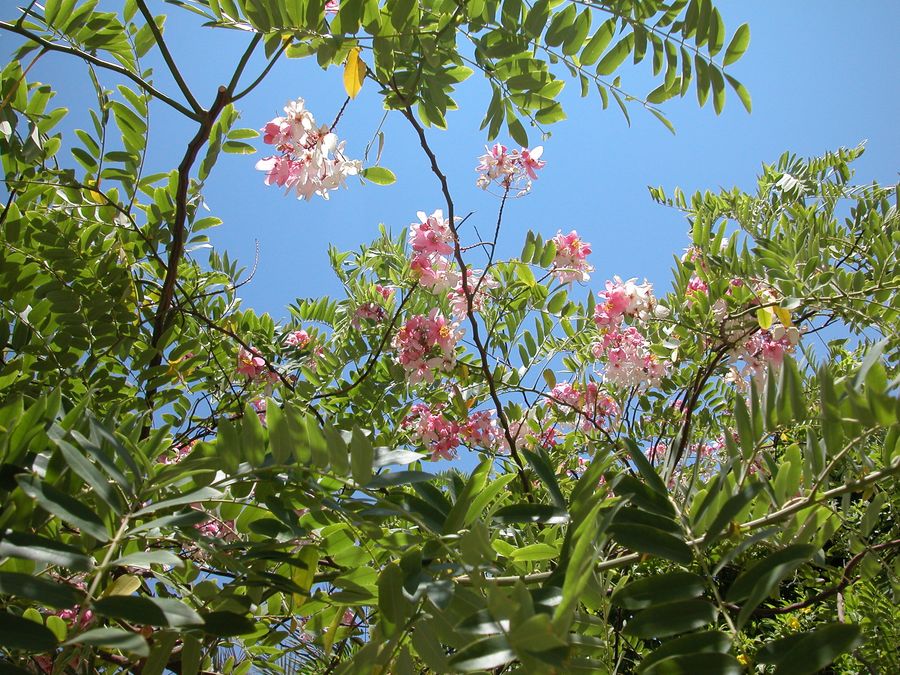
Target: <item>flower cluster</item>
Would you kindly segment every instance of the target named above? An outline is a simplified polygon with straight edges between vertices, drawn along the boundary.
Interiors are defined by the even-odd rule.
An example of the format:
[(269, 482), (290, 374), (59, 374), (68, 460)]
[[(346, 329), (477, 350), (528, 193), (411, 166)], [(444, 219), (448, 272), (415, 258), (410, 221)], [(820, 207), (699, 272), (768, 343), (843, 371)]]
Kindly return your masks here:
[(457, 448), (462, 444), (493, 450), (500, 442), (501, 436), (493, 411), (475, 411), (463, 424), (452, 420), (443, 415), (443, 407), (439, 405), (432, 407), (422, 402), (414, 405), (401, 426), (410, 434), (414, 442), (424, 445), (431, 453), (432, 462), (441, 459), (450, 460), (456, 457)]
[[(485, 298), (488, 290), (499, 286), (490, 274), (484, 273), (480, 270), (473, 270), (466, 268), (465, 273), (467, 289), (472, 298), (472, 311), (481, 311), (483, 307)], [(450, 274), (451, 278), (457, 279), (454, 286), (447, 294), (453, 317), (461, 321), (468, 313), (468, 303), (463, 284), (462, 275)]]
[(545, 167), (545, 161), (540, 159), (543, 152), (543, 147), (539, 146), (530, 150), (524, 147), (519, 151), (509, 151), (504, 145), (496, 144), (491, 148), (486, 148), (487, 152), (479, 158), (479, 164), (476, 168), (480, 173), (475, 185), (485, 190), (492, 184), (498, 185), (506, 192), (516, 189), (519, 195), (527, 193), (530, 189), (533, 181), (537, 179), (537, 171)]
[(604, 381), (624, 388), (648, 386), (657, 386), (666, 372), (666, 365), (650, 352), (648, 340), (633, 326), (609, 328), (602, 336), (599, 342), (592, 344), (593, 355), (598, 359), (605, 359)]
[(270, 370), (265, 359), (252, 347), (248, 349), (241, 347), (238, 352), (236, 372), (241, 375), (252, 381), (265, 381), (274, 382), (278, 380), (278, 376), (277, 372)]
[[(556, 403), (557, 412), (565, 414), (573, 409), (581, 416), (580, 428), (584, 431), (601, 428), (606, 422), (618, 415), (619, 411), (618, 405), (611, 397), (601, 390), (596, 382), (590, 381), (583, 386), (566, 382), (556, 384), (550, 392), (551, 403)], [(564, 406), (569, 410), (560, 409)]]
[(191, 442), (180, 445), (173, 446), (170, 451), (164, 453), (158, 457), (157, 462), (164, 465), (177, 464), (179, 463), (189, 455), (193, 448), (195, 442)]
[[(776, 371), (780, 369), (783, 363), (785, 354), (793, 353), (795, 347), (800, 341), (800, 331), (794, 326), (786, 328), (780, 324), (768, 330), (761, 330), (754, 333), (737, 349), (731, 352), (732, 366), (725, 380), (740, 385), (747, 376), (753, 377), (759, 385), (764, 382), (770, 365)], [(743, 366), (739, 369), (736, 362), (742, 362)]]
[(652, 293), (652, 285), (646, 282), (638, 285), (634, 277), (624, 282), (616, 275), (612, 281), (606, 281), (606, 291), (598, 294), (600, 302), (595, 306), (594, 321), (601, 328), (618, 326), (626, 317), (646, 321), (655, 313), (659, 313), (659, 308)]
[[(387, 313), (385, 307), (378, 302), (367, 302), (360, 305), (357, 309), (352, 323), (354, 327), (360, 327), (360, 320), (381, 322), (385, 320)], [(375, 284), (374, 288), (377, 294), (381, 297), (382, 301), (387, 301), (394, 295), (394, 289)]]
[(284, 347), (294, 348), (302, 350), (309, 345), (311, 338), (305, 330), (300, 329), (300, 330), (293, 331), (287, 335), (283, 342)]
[(436, 307), (427, 315), (412, 316), (393, 338), (392, 345), (397, 351), (396, 361), (405, 369), (411, 383), (434, 381), (434, 370), (450, 371), (456, 364), (455, 346), (461, 335), (456, 324), (449, 323)]
[(595, 269), (585, 260), (591, 252), (591, 245), (579, 238), (577, 232), (573, 230), (568, 234), (562, 234), (560, 230), (553, 240), (556, 246), (556, 254), (554, 259), (552, 272), (561, 283), (569, 283), (574, 281), (585, 282), (590, 279), (590, 274)]
[(444, 218), (442, 210), (438, 209), (429, 216), (422, 211), (418, 212), (419, 222), (410, 224), (409, 243), (413, 253), (411, 267), (421, 286), (439, 291), (450, 289), (454, 285), (451, 276), (451, 264), (447, 256), (453, 252), (454, 233), (449, 220)]
[(265, 185), (275, 184), (295, 191), (297, 197), (310, 200), (315, 194), (327, 199), (329, 191), (345, 185), (346, 177), (358, 174), (362, 164), (357, 160), (348, 160), (344, 154), (344, 143), (326, 126), (317, 127), (314, 117), (305, 107), (303, 98), (288, 103), (284, 108), (285, 116), (273, 118), (262, 130), (264, 143), (274, 146), (280, 154), (266, 157), (257, 162), (256, 169), (266, 172)]

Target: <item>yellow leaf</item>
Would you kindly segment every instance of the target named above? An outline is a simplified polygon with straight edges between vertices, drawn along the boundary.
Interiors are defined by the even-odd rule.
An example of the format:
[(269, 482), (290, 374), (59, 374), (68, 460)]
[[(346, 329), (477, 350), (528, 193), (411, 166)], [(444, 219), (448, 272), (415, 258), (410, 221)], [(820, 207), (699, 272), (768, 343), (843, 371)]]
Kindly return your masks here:
[(779, 319), (785, 328), (788, 328), (792, 326), (791, 316), (790, 311), (784, 308), (780, 307), (772, 307), (775, 314)]
[(130, 595), (136, 591), (141, 585), (140, 578), (134, 575), (124, 575), (117, 578), (106, 590), (103, 595), (105, 596), (122, 595)]
[(362, 48), (356, 47), (351, 50), (346, 60), (343, 78), (343, 82), (347, 93), (350, 98), (355, 98), (358, 94), (362, 87), (363, 80), (365, 79), (366, 69), (365, 63), (359, 57)]
[(759, 308), (756, 312), (758, 322), (760, 327), (764, 330), (768, 330), (771, 326), (773, 322), (773, 313), (771, 308)]

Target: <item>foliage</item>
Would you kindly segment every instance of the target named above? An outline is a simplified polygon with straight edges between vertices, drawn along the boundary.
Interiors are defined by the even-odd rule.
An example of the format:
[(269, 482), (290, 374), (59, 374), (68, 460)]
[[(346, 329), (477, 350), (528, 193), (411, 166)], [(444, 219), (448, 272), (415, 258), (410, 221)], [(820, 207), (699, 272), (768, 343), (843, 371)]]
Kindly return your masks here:
[[(518, 259), (494, 258), (505, 201), (515, 195), (496, 162), (514, 156), (523, 182), (542, 166), (538, 149), (488, 153), (481, 162), (502, 189), (495, 239), (470, 248), (425, 127), (444, 128), (454, 86), (479, 70), (493, 91), (482, 127), (528, 145), (524, 120), (540, 129), (565, 117), (558, 99), (566, 74), (602, 99), (641, 104), (666, 123), (656, 105), (691, 88), (721, 111), (728, 82), (749, 110), (749, 95), (724, 69), (748, 48), (746, 25), (729, 37), (710, 0), (598, 2), (368, 1), (185, 0), (171, 3), (250, 40), (229, 84), (199, 96), (186, 84), (162, 37), (165, 18), (130, 0), (118, 14), (75, 0), (35, 2), (0, 27), (22, 39), (0, 82), (0, 141), (6, 193), (0, 231), (0, 650), (8, 664), (39, 672), (436, 672), (817, 672), (896, 671), (900, 436), (897, 186), (852, 185), (850, 168), (861, 148), (804, 161), (788, 154), (763, 170), (756, 193), (650, 193), (655, 200), (685, 212), (693, 244), (674, 264), (672, 290), (657, 297), (649, 285), (615, 279), (580, 303), (570, 285), (592, 271), (578, 235), (528, 233)], [(256, 131), (237, 127), (239, 103), (283, 55), (339, 66), (350, 98), (372, 81), (388, 108), (406, 118), (443, 190), (446, 204), (395, 238), (386, 232), (357, 251), (329, 252), (345, 298), (298, 298), (284, 323), (239, 307), (243, 271), (224, 254), (197, 259), (219, 218), (201, 213), (202, 190), (220, 152), (253, 153)], [(97, 96), (90, 130), (59, 131), (67, 110), (50, 108), (54, 89), (28, 80), (30, 65), (53, 50), (83, 59)], [(150, 105), (168, 105), (196, 123), (177, 166), (166, 174), (144, 175)], [(649, 53), (659, 85), (644, 98), (627, 94), (616, 72), (628, 57), (639, 63)], [(479, 455), (473, 471), (433, 469), (430, 459), (454, 456), (461, 444)], [(142, 60), (152, 52), (165, 64), (178, 93), (160, 91)], [(242, 86), (249, 57), (261, 44), (270, 60), (259, 76)], [(375, 184), (393, 182), (390, 170), (373, 165), (359, 174)], [(422, 330), (436, 333), (424, 355), (415, 351)], [(308, 140), (326, 146), (338, 119)]]

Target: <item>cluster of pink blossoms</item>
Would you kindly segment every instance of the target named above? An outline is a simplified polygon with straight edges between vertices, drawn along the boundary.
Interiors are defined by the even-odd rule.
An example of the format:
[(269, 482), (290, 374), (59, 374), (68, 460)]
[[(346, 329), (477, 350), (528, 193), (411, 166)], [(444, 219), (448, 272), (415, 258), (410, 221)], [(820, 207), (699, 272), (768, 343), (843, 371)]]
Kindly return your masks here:
[[(583, 386), (566, 382), (556, 384), (550, 392), (551, 398), (563, 404), (581, 416), (580, 428), (585, 432), (600, 428), (619, 413), (619, 408), (617, 404), (611, 397), (601, 390), (596, 382), (590, 381)], [(569, 412), (563, 409), (562, 413)], [(557, 409), (561, 407), (557, 403)]]
[(157, 462), (165, 465), (178, 464), (190, 454), (193, 448), (195, 442), (191, 442), (175, 446), (168, 452), (164, 453), (158, 457)]
[[(433, 212), (430, 216), (421, 211), (417, 213), (420, 221), (410, 224), (409, 243), (412, 250), (411, 268), (421, 286), (437, 293), (446, 292), (454, 318), (460, 320), (467, 315), (468, 303), (463, 285), (463, 275), (455, 270), (451, 261), (447, 256), (453, 252), (454, 233), (448, 220), (443, 217), (443, 211), (439, 209)], [(496, 287), (496, 283), (490, 275), (483, 274), (480, 270), (471, 270), (467, 268), (464, 274), (469, 293), (472, 297), (472, 311), (481, 311), (487, 290)]]
[(626, 318), (643, 324), (654, 316), (665, 316), (667, 310), (656, 303), (650, 283), (637, 284), (635, 278), (623, 282), (618, 276), (612, 281), (606, 281), (606, 291), (598, 294), (600, 301), (595, 308), (594, 319), (601, 332), (601, 339), (592, 345), (592, 351), (596, 359), (605, 359), (604, 380), (609, 383), (623, 387), (656, 386), (666, 371), (666, 364), (661, 362), (649, 349), (649, 343), (636, 326), (622, 326)]
[[(800, 331), (794, 326), (787, 328), (779, 324), (768, 330), (761, 330), (754, 333), (736, 350), (731, 353), (732, 365), (729, 372), (726, 376), (726, 381), (742, 386), (746, 386), (745, 379), (748, 375), (756, 380), (759, 385), (764, 384), (769, 365), (776, 371), (780, 369), (783, 363), (785, 354), (792, 354), (800, 339)], [(740, 361), (744, 363), (740, 369), (735, 364)]]
[(504, 146), (499, 143), (490, 148), (486, 148), (487, 152), (479, 158), (479, 164), (476, 169), (480, 174), (475, 184), (479, 187), (486, 190), (492, 183), (498, 185), (506, 192), (516, 189), (519, 195), (527, 193), (530, 189), (533, 181), (538, 177), (536, 172), (545, 166), (545, 161), (541, 160), (543, 149), (542, 145), (532, 149), (523, 148), (519, 151), (510, 151)]
[(637, 284), (634, 278), (623, 282), (618, 276), (614, 276), (613, 281), (606, 281), (606, 291), (598, 294), (600, 302), (595, 306), (594, 321), (601, 328), (617, 327), (626, 318), (634, 318), (640, 321), (647, 321), (654, 314), (658, 315), (663, 312), (657, 304), (652, 292), (652, 285), (646, 281), (642, 284)]
[(346, 177), (360, 173), (361, 163), (357, 160), (348, 160), (344, 154), (344, 144), (327, 126), (317, 127), (313, 115), (305, 107), (303, 98), (288, 103), (284, 108), (285, 116), (273, 118), (262, 130), (264, 143), (274, 146), (280, 154), (263, 158), (257, 162), (256, 169), (266, 172), (265, 185), (274, 184), (295, 191), (297, 197), (309, 200), (317, 194), (328, 200), (328, 192), (345, 185)]
[(263, 357), (251, 346), (249, 350), (242, 347), (238, 351), (238, 357), (236, 370), (238, 375), (244, 375), (248, 380), (262, 382), (260, 381), (278, 382), (278, 373), (271, 370)]
[[(553, 449), (558, 444), (557, 437), (561, 435), (555, 426), (540, 423), (532, 418), (527, 420), (509, 421), (510, 434), (517, 446), (517, 447)], [(505, 438), (502, 438), (502, 449), (509, 453), (509, 445)], [(536, 431), (533, 426), (537, 427)]]
[(293, 331), (286, 336), (283, 342), (283, 346), (290, 348), (303, 349), (309, 345), (311, 339), (306, 330), (299, 330)]
[(252, 381), (265, 381), (274, 382), (278, 380), (278, 374), (269, 369), (266, 362), (256, 350), (252, 348), (248, 349), (241, 347), (238, 352), (236, 372), (241, 375)]
[(453, 252), (454, 233), (448, 220), (443, 217), (443, 211), (438, 209), (429, 216), (422, 211), (416, 212), (420, 222), (411, 223), (409, 233), (409, 243), (413, 252), (411, 267), (421, 286), (437, 291), (449, 289), (453, 284), (450, 274), (451, 263), (446, 256)]
[(500, 443), (501, 435), (496, 419), (491, 411), (475, 411), (463, 424), (444, 417), (442, 406), (438, 405), (433, 408), (421, 402), (412, 406), (410, 413), (403, 421), (402, 426), (411, 436), (413, 441), (426, 447), (431, 453), (432, 462), (441, 459), (450, 460), (455, 458), (457, 449), (461, 444), (493, 450)]
[(573, 230), (568, 234), (562, 234), (560, 230), (553, 240), (556, 246), (556, 253), (553, 263), (553, 273), (561, 283), (567, 283), (575, 281), (585, 282), (590, 279), (590, 274), (595, 269), (585, 260), (592, 250), (590, 244), (580, 239), (577, 232)]
[[(367, 302), (360, 305), (356, 311), (352, 323), (353, 326), (359, 328), (361, 320), (381, 322), (385, 320), (387, 313), (385, 307), (378, 302)], [(382, 301), (387, 301), (394, 295), (394, 289), (375, 284), (374, 288), (377, 294), (381, 296)]]
[(647, 386), (657, 386), (666, 372), (666, 365), (650, 352), (648, 342), (636, 327), (628, 326), (624, 328), (610, 328), (603, 334), (600, 341), (591, 346), (596, 359), (605, 359), (604, 381), (625, 388)]
[(423, 381), (430, 382), (434, 381), (434, 370), (441, 370), (448, 373), (456, 364), (455, 346), (461, 335), (456, 324), (449, 323), (436, 307), (427, 315), (412, 316), (393, 338), (392, 345), (397, 351), (396, 361), (405, 369), (411, 383), (417, 383)]

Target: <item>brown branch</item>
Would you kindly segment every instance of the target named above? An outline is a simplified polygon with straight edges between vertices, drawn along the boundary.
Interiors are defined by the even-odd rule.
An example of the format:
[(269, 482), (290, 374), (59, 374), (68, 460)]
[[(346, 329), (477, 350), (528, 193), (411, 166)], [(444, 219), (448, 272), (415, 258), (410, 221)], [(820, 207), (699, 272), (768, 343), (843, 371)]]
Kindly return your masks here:
[[(171, 229), (171, 239), (165, 277), (155, 317), (150, 345), (157, 350), (149, 366), (154, 367), (161, 365), (163, 355), (159, 345), (163, 335), (170, 322), (170, 312), (178, 275), (178, 267), (184, 252), (185, 229), (187, 216), (187, 195), (190, 182), (190, 171), (202, 147), (208, 140), (211, 129), (222, 110), (228, 104), (230, 97), (229, 92), (224, 86), (220, 86), (211, 108), (203, 114), (200, 126), (190, 142), (178, 167), (178, 178), (175, 200), (175, 214)], [(148, 407), (152, 407), (152, 401), (155, 391), (155, 387), (148, 391)]]
[(840, 582), (828, 589), (822, 591), (804, 601), (781, 607), (767, 607), (754, 610), (753, 616), (764, 616), (786, 614), (814, 605), (832, 596), (839, 594), (857, 580), (850, 577), (851, 572), (863, 559), (867, 554), (897, 546), (900, 546), (900, 539), (895, 539), (890, 541), (870, 547), (853, 556), (843, 570)]
[[(516, 448), (515, 440), (511, 433), (510, 426), (501, 402), (490, 370), (486, 345), (482, 342), (478, 323), (475, 317), (473, 309), (474, 289), (469, 288), (467, 269), (461, 250), (459, 238), (454, 217), (454, 204), (450, 193), (447, 179), (438, 165), (436, 156), (429, 145), (423, 128), (415, 118), (411, 108), (408, 104), (401, 111), (418, 135), (420, 145), (430, 160), (431, 170), (439, 181), (448, 211), (447, 221), (454, 237), (454, 256), (460, 267), (462, 289), (467, 302), (467, 314), (472, 330), (472, 338), (480, 357), (482, 372), (512, 457), (519, 468), (518, 474), (525, 494), (531, 496), (531, 486), (524, 471), (525, 464)], [(394, 92), (403, 99), (395, 87)]]

